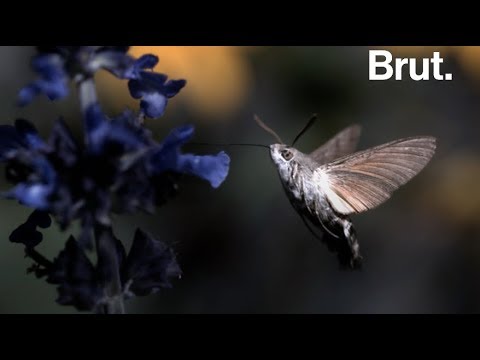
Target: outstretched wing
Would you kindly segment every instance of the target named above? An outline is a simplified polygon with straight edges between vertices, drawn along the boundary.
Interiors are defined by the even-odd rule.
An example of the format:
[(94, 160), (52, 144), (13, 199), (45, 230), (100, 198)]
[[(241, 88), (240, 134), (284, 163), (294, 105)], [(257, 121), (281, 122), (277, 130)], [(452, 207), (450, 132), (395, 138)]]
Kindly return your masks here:
[(325, 164), (336, 159), (344, 156), (353, 153), (356, 149), (361, 132), (361, 127), (358, 125), (353, 125), (346, 128), (340, 132), (327, 142), (315, 150), (310, 155), (318, 164)]
[(316, 172), (320, 183), (332, 207), (338, 212), (345, 215), (355, 213), (359, 213), (374, 208), (389, 199), (393, 192), (411, 179), (423, 169), (433, 156), (436, 148), (436, 139), (432, 137), (413, 137), (394, 141), (338, 159), (332, 163), (320, 166)]

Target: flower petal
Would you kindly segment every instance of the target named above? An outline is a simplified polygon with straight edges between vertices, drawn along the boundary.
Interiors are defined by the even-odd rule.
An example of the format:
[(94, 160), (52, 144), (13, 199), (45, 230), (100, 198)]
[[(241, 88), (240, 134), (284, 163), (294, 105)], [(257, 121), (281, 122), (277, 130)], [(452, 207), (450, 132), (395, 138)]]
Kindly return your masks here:
[(18, 133), (14, 126), (8, 125), (0, 125), (0, 160), (4, 160), (7, 156), (9, 152), (13, 150), (22, 146), (22, 139)]
[(48, 210), (50, 206), (49, 197), (55, 190), (56, 172), (51, 163), (44, 157), (39, 156), (28, 160), (30, 160), (29, 165), (34, 173), (38, 180), (34, 181), (29, 181), (20, 183), (12, 189), (3, 195), (7, 198), (18, 200), (21, 204), (41, 210)]
[(159, 60), (157, 56), (150, 54), (146, 54), (137, 59), (134, 64), (131, 70), (132, 70), (128, 78), (131, 79), (139, 79), (141, 75), (141, 70), (152, 69), (158, 64)]
[(52, 101), (66, 97), (69, 92), (68, 81), (68, 77), (64, 69), (64, 60), (57, 54), (49, 54), (47, 55), (40, 55), (34, 58), (32, 65), (33, 69), (38, 73), (39, 78), (21, 90), (18, 96), (18, 102), (20, 106), (24, 106), (30, 103), (38, 94), (43, 93)]
[(197, 176), (205, 180), (209, 181), (213, 188), (218, 188), (223, 183), (227, 176), (229, 171), (230, 157), (223, 151), (216, 155), (203, 155), (183, 154), (179, 156), (178, 163), (175, 171)]
[(181, 89), (187, 84), (186, 80), (169, 80), (165, 85), (165, 95), (169, 98), (173, 97), (178, 94)]
[(164, 140), (161, 145), (161, 149), (167, 149), (175, 147), (179, 147), (191, 140), (194, 134), (194, 126), (190, 124), (186, 124), (173, 129), (169, 134)]
[(24, 244), (28, 248), (34, 248), (41, 242), (43, 238), (43, 234), (37, 230), (37, 227), (43, 228), (47, 228), (51, 225), (51, 221), (50, 216), (45, 212), (36, 210), (28, 217), (27, 221), (12, 232), (9, 238), (10, 242)]
[(127, 75), (130, 71), (135, 62), (133, 58), (125, 53), (120, 51), (100, 51), (94, 56), (94, 60), (90, 61), (88, 65), (89, 70), (92, 74), (101, 69), (105, 69), (117, 77), (123, 79), (125, 79)]
[(15, 123), (15, 128), (17, 132), (22, 139), (25, 144), (31, 149), (37, 149), (41, 147), (45, 144), (34, 125), (30, 122), (26, 120), (22, 119), (17, 119)]
[(180, 147), (191, 139), (194, 133), (194, 127), (191, 125), (185, 125), (173, 129), (170, 133), (164, 140), (151, 154), (149, 162), (149, 169), (152, 174), (158, 174), (165, 171), (177, 169), (178, 158), (180, 153)]
[(20, 90), (18, 96), (18, 106), (23, 107), (31, 103), (35, 97), (41, 93), (42, 91), (41, 86), (38, 85), (37, 82), (33, 82)]
[(82, 311), (94, 309), (105, 293), (97, 280), (96, 270), (76, 240), (71, 236), (68, 240), (64, 249), (55, 260), (47, 279), (48, 283), (60, 285), (57, 290), (59, 295), (57, 302), (62, 305), (72, 305)]
[(113, 156), (121, 155), (138, 150), (144, 147), (149, 143), (149, 139), (145, 138), (145, 133), (140, 132), (130, 123), (126, 122), (121, 119), (118, 121), (114, 120), (102, 123), (98, 128), (91, 132), (89, 140), (89, 150), (94, 154), (100, 155), (98, 154)]
[(170, 278), (177, 278), (181, 276), (181, 271), (171, 248), (162, 242), (155, 239), (148, 234), (141, 230), (137, 229), (126, 263), (125, 275), (128, 285), (128, 291), (138, 296), (148, 295), (156, 292), (162, 288), (166, 288), (171, 287)]
[(167, 82), (168, 77), (164, 74), (151, 72), (142, 71), (131, 80), (130, 79), (128, 86), (132, 97), (136, 99), (142, 99), (140, 106), (147, 117), (154, 118), (161, 117), (164, 113), (168, 99), (176, 95), (186, 84), (186, 80), (171, 80)]
[(86, 131), (89, 133), (96, 129), (102, 124), (109, 120), (103, 112), (99, 103), (95, 103), (87, 107), (85, 111), (85, 123)]
[(40, 210), (48, 210), (50, 204), (48, 199), (51, 194), (53, 190), (51, 186), (39, 183), (20, 183), (11, 190), (4, 195), (7, 199), (16, 199), (20, 203), (26, 206), (34, 208)]
[(159, 93), (146, 93), (143, 97), (140, 103), (140, 107), (147, 117), (152, 118), (157, 118), (161, 117), (164, 113), (167, 105), (167, 98), (163, 95)]
[(51, 149), (55, 152), (55, 156), (59, 159), (62, 164), (68, 168), (70, 168), (74, 166), (78, 159), (78, 151), (79, 147), (70, 130), (67, 126), (63, 120), (60, 119), (55, 122), (50, 136), (48, 142)]
[(158, 64), (159, 60), (160, 59), (156, 56), (151, 54), (146, 54), (137, 59), (135, 65), (138, 69), (142, 69), (143, 70), (148, 69), (152, 69)]
[(154, 93), (156, 92), (164, 94), (165, 90), (165, 84), (168, 78), (165, 74), (149, 72), (142, 71), (139, 75), (130, 80), (128, 85), (131, 93), (132, 97), (138, 99), (145, 95), (149, 93)]

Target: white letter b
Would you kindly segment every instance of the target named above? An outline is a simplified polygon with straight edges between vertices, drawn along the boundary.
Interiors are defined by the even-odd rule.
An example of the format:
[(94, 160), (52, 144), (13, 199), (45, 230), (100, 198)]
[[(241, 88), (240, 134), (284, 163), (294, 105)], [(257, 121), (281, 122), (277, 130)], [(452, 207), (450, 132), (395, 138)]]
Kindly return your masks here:
[[(369, 80), (386, 80), (392, 77), (393, 73), (393, 68), (390, 64), (392, 60), (392, 56), (390, 52), (385, 50), (369, 50)], [(386, 74), (377, 74), (375, 68), (382, 67), (386, 69)], [(376, 61), (376, 56), (381, 56), (385, 57), (385, 60), (380, 62)]]

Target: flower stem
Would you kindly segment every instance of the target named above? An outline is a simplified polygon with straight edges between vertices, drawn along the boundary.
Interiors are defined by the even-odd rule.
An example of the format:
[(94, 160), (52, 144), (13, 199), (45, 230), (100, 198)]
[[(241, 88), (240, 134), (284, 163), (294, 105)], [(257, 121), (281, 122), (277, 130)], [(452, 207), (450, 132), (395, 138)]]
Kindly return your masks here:
[(78, 93), (80, 104), (81, 109), (84, 115), (88, 108), (97, 103), (97, 95), (96, 91), (95, 82), (92, 77), (83, 77), (77, 80)]
[(98, 125), (98, 119), (95, 112), (99, 109), (95, 83), (94, 79), (91, 77), (81, 77), (76, 80), (80, 105), (84, 120), (85, 139), (88, 145), (90, 142), (90, 137), (93, 131)]
[(105, 283), (105, 289), (109, 300), (105, 308), (105, 314), (124, 314), (125, 310), (123, 300), (123, 294), (120, 276), (120, 266), (117, 254), (117, 249), (111, 228), (103, 225), (97, 224), (95, 227), (95, 236), (99, 269), (103, 269), (103, 275)]
[[(111, 227), (96, 223), (94, 227), (98, 264), (99, 269), (102, 269), (103, 281), (104, 279), (106, 293), (108, 300), (102, 312), (108, 314), (124, 314), (125, 312), (120, 274), (120, 266), (117, 254), (117, 248)], [(76, 80), (80, 105), (84, 120), (85, 141), (90, 145), (90, 136), (99, 124), (97, 113), (99, 108), (95, 84), (93, 77), (87, 76), (79, 76)]]

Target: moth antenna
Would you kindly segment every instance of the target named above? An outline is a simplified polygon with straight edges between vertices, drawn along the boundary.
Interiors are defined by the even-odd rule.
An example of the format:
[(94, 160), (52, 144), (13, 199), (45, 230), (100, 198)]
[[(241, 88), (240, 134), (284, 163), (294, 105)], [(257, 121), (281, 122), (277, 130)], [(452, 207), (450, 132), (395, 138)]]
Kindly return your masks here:
[(313, 125), (318, 118), (317, 114), (313, 114), (307, 123), (297, 135), (293, 141), (291, 146), (293, 147), (295, 144), (308, 129)]
[(284, 144), (284, 143), (276, 132), (265, 124), (255, 113), (254, 118), (255, 122), (256, 121), (259, 126), (267, 132), (271, 134), (280, 144)]

